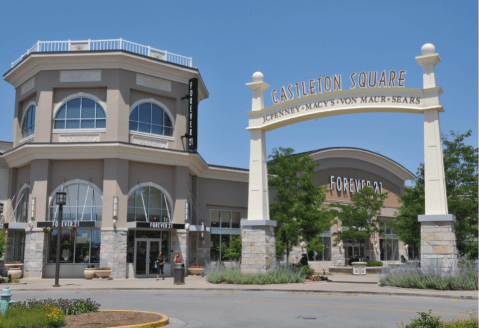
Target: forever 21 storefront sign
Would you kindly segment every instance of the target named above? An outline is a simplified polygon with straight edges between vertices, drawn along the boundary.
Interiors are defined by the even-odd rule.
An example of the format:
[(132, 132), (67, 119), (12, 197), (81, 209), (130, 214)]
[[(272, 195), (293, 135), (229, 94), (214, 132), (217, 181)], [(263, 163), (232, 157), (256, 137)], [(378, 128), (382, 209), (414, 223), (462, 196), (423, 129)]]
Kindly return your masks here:
[(168, 222), (142, 222), (136, 221), (136, 228), (144, 228), (149, 229), (147, 228), (160, 229), (185, 229), (185, 224), (179, 224)]

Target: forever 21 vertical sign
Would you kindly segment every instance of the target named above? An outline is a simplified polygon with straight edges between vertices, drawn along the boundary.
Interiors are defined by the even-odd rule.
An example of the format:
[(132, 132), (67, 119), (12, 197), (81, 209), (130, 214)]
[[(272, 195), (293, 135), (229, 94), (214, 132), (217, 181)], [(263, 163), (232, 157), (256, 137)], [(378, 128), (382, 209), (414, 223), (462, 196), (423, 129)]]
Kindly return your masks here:
[(193, 78), (189, 80), (189, 93), (188, 122), (188, 150), (197, 150), (197, 139), (198, 105), (198, 78)]

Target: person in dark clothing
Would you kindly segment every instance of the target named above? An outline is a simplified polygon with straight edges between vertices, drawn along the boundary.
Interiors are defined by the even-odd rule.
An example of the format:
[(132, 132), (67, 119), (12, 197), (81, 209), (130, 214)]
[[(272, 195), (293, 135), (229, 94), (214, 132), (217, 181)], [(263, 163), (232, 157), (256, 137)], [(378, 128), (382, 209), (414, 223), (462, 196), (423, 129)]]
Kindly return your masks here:
[(401, 263), (406, 263), (407, 261), (405, 257), (403, 256), (405, 255), (401, 255), (400, 259), (401, 261)]
[(302, 257), (300, 261), (301, 266), (307, 266), (308, 264), (308, 260), (307, 255), (308, 254), (304, 253), (303, 252)]
[(163, 266), (166, 261), (166, 260), (165, 256), (163, 256), (161, 251), (160, 251), (156, 261), (155, 262), (157, 265), (158, 270), (157, 275), (157, 280), (159, 280), (159, 276), (160, 272), (161, 272), (163, 280), (164, 280), (164, 275)]

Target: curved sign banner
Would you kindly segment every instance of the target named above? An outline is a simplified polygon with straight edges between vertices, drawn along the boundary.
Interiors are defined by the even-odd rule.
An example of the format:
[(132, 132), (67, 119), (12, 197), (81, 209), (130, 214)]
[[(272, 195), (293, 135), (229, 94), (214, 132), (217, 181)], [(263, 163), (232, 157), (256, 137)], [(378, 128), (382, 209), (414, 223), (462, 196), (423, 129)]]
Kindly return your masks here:
[(257, 111), (249, 111), (249, 125), (248, 130), (260, 129), (265, 131), (269, 131), (292, 124), (317, 118), (345, 114), (375, 112), (398, 112), (424, 114), (425, 111), (432, 110), (445, 111), (440, 103), (441, 86), (427, 89), (395, 88), (378, 88), (345, 90), (312, 95), (283, 102), (274, 105)]

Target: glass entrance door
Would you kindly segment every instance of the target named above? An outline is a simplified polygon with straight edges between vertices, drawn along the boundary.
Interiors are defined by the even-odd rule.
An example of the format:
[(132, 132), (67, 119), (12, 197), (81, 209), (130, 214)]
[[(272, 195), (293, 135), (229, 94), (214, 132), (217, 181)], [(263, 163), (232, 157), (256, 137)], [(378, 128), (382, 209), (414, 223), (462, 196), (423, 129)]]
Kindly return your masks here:
[(359, 243), (357, 244), (347, 244), (345, 245), (346, 253), (346, 259), (347, 265), (351, 265), (351, 259), (353, 259), (357, 257), (362, 258), (364, 257), (364, 244), (362, 248), (359, 247)]
[(161, 243), (161, 239), (157, 239), (137, 238), (135, 246), (136, 247), (135, 254), (135, 277), (152, 277), (156, 276), (157, 271), (154, 267), (156, 259), (158, 255)]

